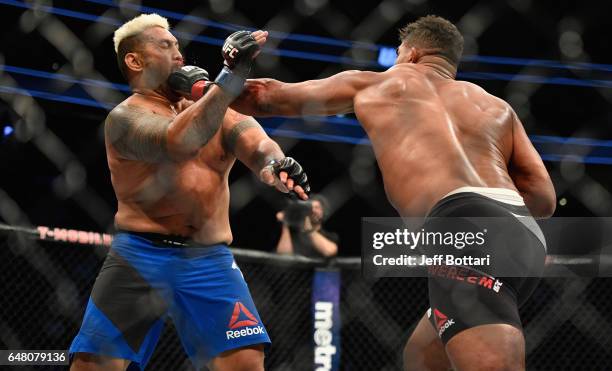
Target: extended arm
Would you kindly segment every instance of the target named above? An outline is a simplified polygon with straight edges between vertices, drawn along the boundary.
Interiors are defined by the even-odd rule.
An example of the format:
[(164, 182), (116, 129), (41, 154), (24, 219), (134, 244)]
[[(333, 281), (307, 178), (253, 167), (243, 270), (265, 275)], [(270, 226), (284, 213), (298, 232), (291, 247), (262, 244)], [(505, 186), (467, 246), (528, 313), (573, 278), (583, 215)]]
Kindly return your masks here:
[(509, 165), (509, 173), (518, 190), (525, 201), (526, 205), (534, 217), (544, 218), (549, 217), (554, 213), (556, 206), (556, 194), (550, 177), (539, 155), (533, 146), (526, 133), (522, 124), (514, 112), (513, 115), (513, 150), (511, 159)]
[(318, 80), (312, 80), (296, 83), (286, 83), (272, 79), (257, 79), (247, 80), (244, 91), (233, 103), (231, 107), (242, 113), (254, 116), (296, 116), (319, 115), (329, 115), (353, 112), (354, 98), (359, 91), (377, 82), (380, 78), (381, 73), (354, 70), (342, 72), (327, 78)]

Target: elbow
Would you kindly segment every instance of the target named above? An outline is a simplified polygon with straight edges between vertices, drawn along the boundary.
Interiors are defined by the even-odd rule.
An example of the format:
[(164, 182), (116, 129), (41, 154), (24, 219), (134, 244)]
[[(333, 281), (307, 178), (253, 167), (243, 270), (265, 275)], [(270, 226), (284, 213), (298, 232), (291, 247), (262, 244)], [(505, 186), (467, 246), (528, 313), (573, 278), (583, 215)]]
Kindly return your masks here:
[(523, 198), (528, 209), (533, 217), (538, 218), (549, 218), (554, 214), (556, 207), (556, 193), (552, 181), (547, 172), (543, 171), (541, 173), (518, 176), (513, 176), (514, 183)]
[(545, 192), (539, 192), (534, 194), (530, 197), (530, 201), (528, 207), (533, 216), (537, 218), (543, 219), (550, 218), (555, 212), (557, 203), (556, 199), (556, 195), (554, 189), (551, 184), (551, 187)]
[(189, 160), (196, 157), (199, 151), (199, 148), (186, 145), (179, 141), (170, 139), (173, 137), (169, 137), (166, 143), (166, 151), (168, 159), (173, 162), (181, 162)]
[(557, 203), (556, 195), (553, 193), (551, 198), (547, 205), (547, 206), (544, 211), (545, 218), (549, 218), (553, 216), (554, 212), (556, 211), (556, 207)]
[(328, 247), (323, 251), (323, 255), (326, 257), (332, 257), (336, 256), (338, 251), (337, 244), (335, 243), (330, 243)]
[(546, 192), (546, 196), (544, 196), (544, 199), (541, 216), (543, 218), (550, 218), (554, 213), (556, 209), (557, 201), (556, 193), (554, 187), (549, 177), (548, 180), (548, 186), (546, 187), (547, 191)]
[(289, 255), (293, 253), (293, 251), (292, 246), (288, 245), (289, 244), (282, 242), (284, 241), (279, 241), (279, 242), (276, 248), (276, 253), (278, 254), (285, 255)]
[(539, 212), (536, 216), (538, 218), (546, 219), (552, 217), (556, 209), (556, 199), (552, 198), (554, 199), (550, 202), (546, 202), (540, 209)]
[(223, 117), (214, 119), (214, 117), (209, 119), (205, 118), (201, 119), (191, 118), (186, 119), (190, 119), (203, 121), (207, 124), (193, 124), (186, 127), (183, 125), (171, 125), (168, 130), (165, 140), (165, 147), (169, 160), (179, 162), (196, 158), (200, 151), (217, 133), (223, 121)]

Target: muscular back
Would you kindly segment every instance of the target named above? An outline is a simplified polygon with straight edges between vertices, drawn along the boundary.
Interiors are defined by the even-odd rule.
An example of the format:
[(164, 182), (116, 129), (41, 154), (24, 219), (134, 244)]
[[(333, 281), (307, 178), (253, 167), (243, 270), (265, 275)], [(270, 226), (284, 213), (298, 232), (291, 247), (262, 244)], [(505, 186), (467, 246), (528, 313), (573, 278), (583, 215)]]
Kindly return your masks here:
[(529, 140), (522, 125), (509, 105), (475, 85), (454, 80), (451, 74), (453, 68), (437, 56), (430, 56), (416, 62), (399, 62), (390, 70), (380, 73), (365, 71), (345, 71), (323, 79), (291, 83), (286, 83), (271, 79), (249, 80), (242, 95), (231, 106), (246, 115), (273, 116), (329, 115), (354, 112), (369, 136), (382, 172), (385, 189), (390, 201), (402, 216), (423, 216), (447, 193), (462, 186), (494, 187), (517, 190), (534, 216), (548, 217), (554, 212), (556, 200), (551, 180), (538, 154)]
[(413, 64), (401, 64), (382, 74), (378, 82), (357, 93), (354, 102), (355, 113), (371, 140), (383, 176), (385, 188), (390, 201), (402, 216), (425, 215), (435, 203), (447, 193), (461, 186), (496, 187), (516, 190), (508, 169), (513, 150), (513, 129), (515, 114), (507, 103), (487, 93), (481, 88), (471, 83), (454, 80), (444, 76), (429, 66)]

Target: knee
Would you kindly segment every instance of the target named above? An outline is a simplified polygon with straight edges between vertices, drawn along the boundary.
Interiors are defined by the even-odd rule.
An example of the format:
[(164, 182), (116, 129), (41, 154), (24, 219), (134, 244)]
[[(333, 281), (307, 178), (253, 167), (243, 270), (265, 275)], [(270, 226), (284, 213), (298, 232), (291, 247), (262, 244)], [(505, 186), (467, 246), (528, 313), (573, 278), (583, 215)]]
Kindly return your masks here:
[(417, 341), (411, 341), (412, 337), (407, 343), (403, 351), (403, 359), (404, 371), (446, 371), (451, 369), (451, 366), (442, 344), (439, 340), (435, 338), (427, 344)]
[(99, 369), (102, 365), (102, 360), (97, 356), (93, 354), (85, 353), (76, 353), (71, 363), (70, 367), (70, 371), (86, 371)]
[(491, 352), (487, 354), (483, 353), (479, 354), (477, 371), (520, 371), (525, 370), (524, 358), (511, 352)]
[(262, 345), (250, 348), (245, 348), (238, 350), (228, 352), (217, 357), (208, 365), (209, 369), (216, 371), (264, 371), (264, 354)]
[(235, 364), (231, 370), (246, 371), (264, 371), (264, 355), (263, 346), (256, 346), (241, 352), (240, 362), (237, 368)]
[(240, 364), (232, 366), (232, 370), (241, 371), (264, 371), (264, 359), (263, 355), (259, 356), (251, 356), (244, 358)]
[(498, 371), (517, 371), (525, 369), (525, 362), (524, 339), (521, 331), (518, 329), (509, 325), (496, 324), (494, 325), (485, 325), (472, 328), (460, 333), (454, 337), (447, 343), (446, 350), (450, 357), (454, 366), (459, 370)]
[(109, 370), (115, 370), (117, 371), (126, 370), (129, 365), (130, 361), (122, 359), (114, 358), (88, 353), (76, 353), (73, 358), (72, 362), (70, 366), (70, 371), (86, 371)]
[(418, 371), (425, 370), (425, 358), (424, 349), (420, 346), (409, 340), (406, 344), (403, 350), (403, 361), (404, 371)]

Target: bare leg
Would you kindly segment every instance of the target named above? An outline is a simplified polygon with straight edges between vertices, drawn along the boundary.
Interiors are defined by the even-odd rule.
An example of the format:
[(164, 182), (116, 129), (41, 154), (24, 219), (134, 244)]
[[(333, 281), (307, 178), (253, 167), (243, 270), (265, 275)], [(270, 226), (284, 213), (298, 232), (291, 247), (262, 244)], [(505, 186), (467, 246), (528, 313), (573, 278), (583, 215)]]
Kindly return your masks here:
[(438, 337), (426, 314), (420, 320), (405, 346), (403, 355), (404, 361), (404, 371), (430, 371), (447, 370), (451, 369), (451, 364), (445, 352), (444, 345)]
[(241, 348), (225, 352), (214, 358), (208, 365), (211, 371), (264, 371), (264, 358), (263, 345), (255, 345), (250, 347)]
[(122, 359), (88, 353), (76, 353), (72, 362), (70, 369), (72, 371), (100, 371), (104, 370), (117, 371), (125, 371), (129, 365), (131, 361), (129, 360)]
[(478, 326), (462, 331), (450, 339), (446, 346), (446, 352), (454, 368), (459, 371), (495, 370), (514, 371), (525, 370), (525, 343), (523, 333), (515, 327), (505, 324), (491, 324)]

